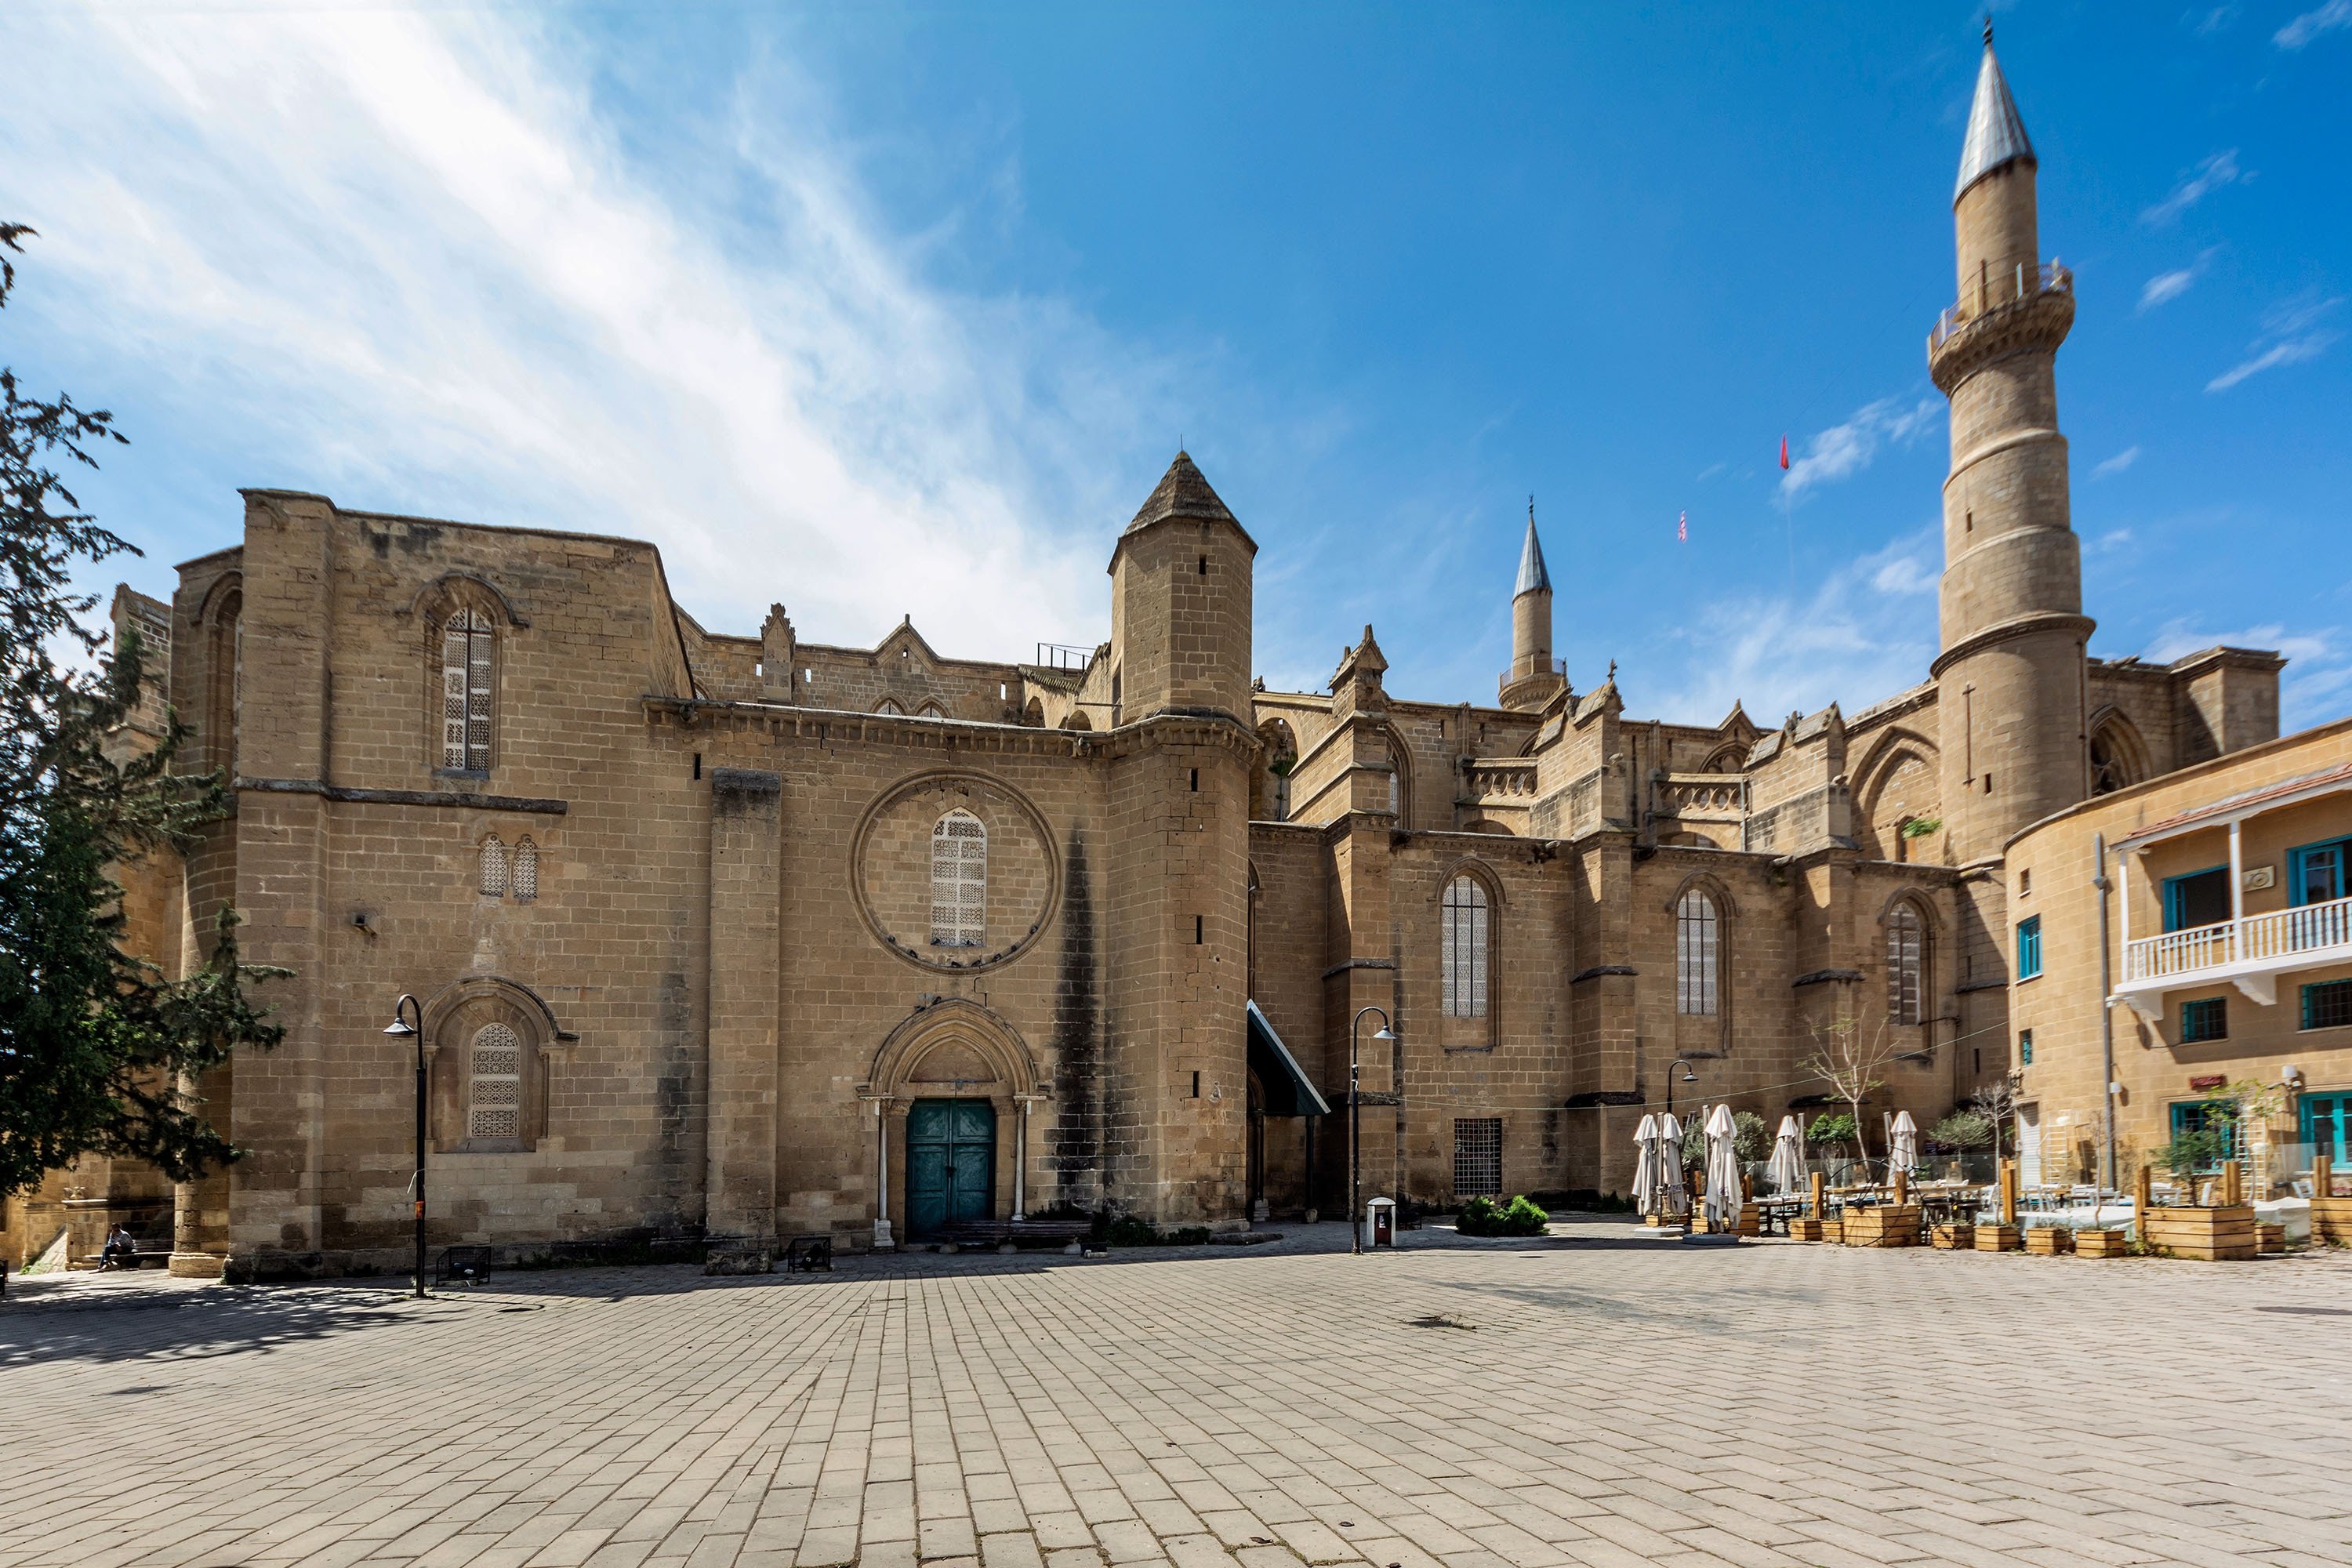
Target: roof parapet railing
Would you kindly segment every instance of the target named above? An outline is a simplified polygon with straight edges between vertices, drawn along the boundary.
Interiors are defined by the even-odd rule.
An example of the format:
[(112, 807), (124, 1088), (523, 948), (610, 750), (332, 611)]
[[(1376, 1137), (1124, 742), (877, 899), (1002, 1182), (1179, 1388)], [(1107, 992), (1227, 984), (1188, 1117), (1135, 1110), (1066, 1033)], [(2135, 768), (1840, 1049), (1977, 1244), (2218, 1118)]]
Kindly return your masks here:
[(1092, 647), (1038, 641), (1035, 645), (1036, 656), (1034, 661), (1039, 667), (1062, 670), (1083, 671), (1090, 663), (1094, 651)]
[(1929, 349), (1937, 349), (1955, 333), (1973, 321), (1999, 308), (2015, 304), (2046, 292), (2072, 293), (2073, 272), (2054, 260), (2029, 268), (2018, 262), (2009, 275), (1996, 275), (1981, 270), (1974, 300), (1964, 297), (1942, 311), (1929, 337)]

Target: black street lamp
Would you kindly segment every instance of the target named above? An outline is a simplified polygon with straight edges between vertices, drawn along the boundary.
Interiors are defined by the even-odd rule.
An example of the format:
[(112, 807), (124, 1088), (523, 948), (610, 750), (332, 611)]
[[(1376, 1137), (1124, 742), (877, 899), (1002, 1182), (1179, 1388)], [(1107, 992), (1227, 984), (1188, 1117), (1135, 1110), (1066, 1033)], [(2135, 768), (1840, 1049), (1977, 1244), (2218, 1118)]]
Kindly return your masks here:
[(1349, 1095), (1349, 1223), (1351, 1228), (1351, 1253), (1360, 1255), (1363, 1251), (1360, 1189), (1360, 1074), (1359, 1041), (1361, 1023), (1365, 1016), (1378, 1014), (1383, 1020), (1374, 1037), (1375, 1041), (1394, 1041), (1388, 1016), (1383, 1009), (1370, 1005), (1356, 1013), (1350, 1030), (1350, 1072)]
[(1669, 1067), (1666, 1081), (1666, 1100), (1665, 1113), (1671, 1121), (1673, 1114), (1672, 1107), (1675, 1083), (1675, 1069), (1678, 1068), (1683, 1071), (1682, 1081), (1685, 1083), (1696, 1082), (1695, 1075), (1686, 1060), (1677, 1058)]
[(1670, 1118), (1673, 1113), (1672, 1110), (1675, 1080), (1674, 1073), (1676, 1067), (1683, 1069), (1682, 1081), (1685, 1083), (1696, 1082), (1695, 1075), (1686, 1060), (1677, 1058), (1669, 1067), (1666, 1083), (1665, 1112)]
[(425, 1237), (425, 1149), (427, 1112), (426, 1069), (421, 1026), (421, 1007), (413, 994), (404, 994), (396, 1001), (394, 1022), (382, 1032), (390, 1037), (412, 1038), (415, 1045), (415, 1173), (413, 1177), (415, 1225), (415, 1297), (425, 1298), (426, 1242)]

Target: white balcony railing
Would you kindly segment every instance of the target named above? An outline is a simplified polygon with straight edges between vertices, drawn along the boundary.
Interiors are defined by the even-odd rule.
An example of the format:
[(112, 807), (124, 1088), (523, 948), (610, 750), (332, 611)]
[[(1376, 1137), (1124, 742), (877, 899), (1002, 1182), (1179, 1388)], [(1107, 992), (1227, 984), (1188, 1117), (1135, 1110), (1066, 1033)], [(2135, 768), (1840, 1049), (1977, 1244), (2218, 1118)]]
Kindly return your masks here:
[(2352, 956), (2352, 898), (2263, 913), (2134, 941), (2125, 946), (2124, 985), (2157, 981), (2189, 981), (2206, 973), (2239, 970), (2289, 967), (2338, 956)]

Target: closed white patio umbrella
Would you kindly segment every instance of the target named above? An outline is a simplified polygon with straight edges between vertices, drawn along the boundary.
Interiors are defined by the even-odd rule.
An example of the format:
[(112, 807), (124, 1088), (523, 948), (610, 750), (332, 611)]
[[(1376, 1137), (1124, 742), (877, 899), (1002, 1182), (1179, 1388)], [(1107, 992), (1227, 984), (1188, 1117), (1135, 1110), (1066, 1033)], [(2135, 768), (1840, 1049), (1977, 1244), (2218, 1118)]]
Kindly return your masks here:
[(1776, 1191), (1783, 1194), (1797, 1192), (1806, 1182), (1802, 1125), (1798, 1117), (1789, 1114), (1784, 1117), (1777, 1133), (1775, 1147), (1767, 1173)]
[(1890, 1180), (1895, 1170), (1916, 1172), (1919, 1165), (1919, 1134), (1915, 1121), (1906, 1110), (1897, 1113), (1893, 1122), (1890, 1141), (1889, 1171)]
[(1651, 1213), (1658, 1194), (1658, 1174), (1656, 1163), (1658, 1132), (1656, 1114), (1645, 1113), (1638, 1125), (1633, 1140), (1638, 1149), (1636, 1172), (1632, 1191), (1635, 1212), (1645, 1215)]
[(1658, 1200), (1661, 1213), (1679, 1215), (1686, 1210), (1687, 1188), (1684, 1173), (1682, 1150), (1683, 1133), (1679, 1121), (1672, 1114), (1661, 1114), (1658, 1124), (1657, 1157), (1658, 1166)]
[(1710, 1112), (1704, 1125), (1706, 1138), (1706, 1213), (1712, 1225), (1727, 1226), (1737, 1220), (1742, 1203), (1741, 1176), (1736, 1148), (1736, 1121), (1727, 1104), (1717, 1104)]

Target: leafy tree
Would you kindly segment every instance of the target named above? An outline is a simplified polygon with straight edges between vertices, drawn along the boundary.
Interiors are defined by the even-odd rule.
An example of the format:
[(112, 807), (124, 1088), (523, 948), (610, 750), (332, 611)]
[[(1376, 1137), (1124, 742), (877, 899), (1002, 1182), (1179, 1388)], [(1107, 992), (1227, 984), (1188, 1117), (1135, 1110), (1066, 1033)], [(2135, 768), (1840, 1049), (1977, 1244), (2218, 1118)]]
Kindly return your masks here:
[(1939, 1120), (1931, 1130), (1929, 1136), (1937, 1144), (1949, 1149), (1969, 1150), (1988, 1147), (1994, 1142), (1996, 1131), (1994, 1124), (1981, 1111), (1965, 1108), (1953, 1110)]
[[(124, 919), (113, 868), (146, 855), (188, 846), (200, 826), (226, 813), (225, 781), (172, 772), (185, 730), (173, 718), (156, 746), (118, 761), (105, 742), (138, 707), (143, 656), (134, 634), (110, 656), (84, 621), (97, 600), (71, 589), (72, 567), (132, 550), (83, 510), (54, 466), (67, 461), (96, 468), (95, 450), (124, 440), (107, 412), (84, 410), (65, 395), (47, 401), (25, 396), (12, 370), (0, 368), (0, 1194), (25, 1190), (86, 1152), (142, 1159), (183, 1181), (237, 1152), (205, 1119), (185, 1086), (240, 1047), (269, 1048), (282, 1037), (247, 997), (247, 984), (279, 973), (238, 962), (230, 911), (222, 911), (210, 959), (180, 982), (122, 950)], [(0, 223), (0, 309), (13, 290), (26, 226)]]

